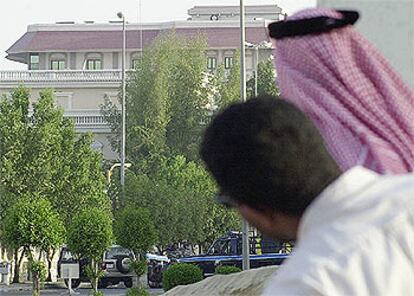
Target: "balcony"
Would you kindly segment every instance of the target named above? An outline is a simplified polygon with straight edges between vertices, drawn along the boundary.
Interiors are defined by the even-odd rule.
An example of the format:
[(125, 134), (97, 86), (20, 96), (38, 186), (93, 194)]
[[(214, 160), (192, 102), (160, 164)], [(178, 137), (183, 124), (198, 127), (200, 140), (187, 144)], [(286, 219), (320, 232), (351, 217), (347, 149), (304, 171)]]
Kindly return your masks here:
[(65, 117), (74, 121), (75, 127), (78, 132), (85, 132), (110, 133), (111, 131), (109, 125), (101, 114), (99, 110), (77, 110), (75, 111), (65, 111), (64, 114)]
[(122, 80), (122, 70), (64, 70), (60, 71), (42, 70), (38, 71), (0, 71), (0, 88), (5, 88), (14, 87), (20, 84), (22, 84), (33, 87), (54, 87), (75, 86), (92, 85), (114, 87), (118, 87)]

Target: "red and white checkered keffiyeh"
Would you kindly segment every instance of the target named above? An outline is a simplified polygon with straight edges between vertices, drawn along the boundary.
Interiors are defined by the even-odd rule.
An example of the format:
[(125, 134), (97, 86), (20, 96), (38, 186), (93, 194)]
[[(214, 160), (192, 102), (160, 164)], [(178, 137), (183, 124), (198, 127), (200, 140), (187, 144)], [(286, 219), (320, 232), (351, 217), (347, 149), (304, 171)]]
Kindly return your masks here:
[[(406, 84), (380, 53), (351, 25), (322, 34), (288, 38), (276, 40), (275, 58), (279, 85), (282, 97), (296, 105), (307, 114), (318, 128), (327, 144), (328, 149), (343, 171), (359, 164), (380, 173), (398, 174), (414, 171), (414, 93)], [(290, 17), (290, 20), (324, 16), (341, 18), (340, 14), (334, 10), (318, 8), (304, 10)]]

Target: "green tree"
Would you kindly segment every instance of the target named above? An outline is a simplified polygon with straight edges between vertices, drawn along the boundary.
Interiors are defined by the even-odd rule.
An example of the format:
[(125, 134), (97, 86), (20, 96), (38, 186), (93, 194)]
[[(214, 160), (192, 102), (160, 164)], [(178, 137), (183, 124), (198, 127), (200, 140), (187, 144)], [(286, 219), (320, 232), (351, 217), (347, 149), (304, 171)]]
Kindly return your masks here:
[(150, 177), (146, 174), (127, 174), (125, 197), (123, 208), (136, 207), (144, 207), (149, 210), (159, 235), (157, 245), (160, 251), (164, 249), (167, 244), (184, 240), (188, 240), (194, 244), (200, 244), (204, 245), (212, 242), (218, 235), (230, 230), (239, 229), (239, 217), (234, 213), (229, 214), (214, 203), (213, 197), (216, 191), (216, 186), (211, 178), (200, 164), (192, 161), (188, 162), (183, 156), (177, 156), (173, 158), (166, 158), (162, 160), (156, 175)]
[(0, 183), (6, 192), (12, 194), (17, 197), (22, 194), (42, 195), (50, 200), (63, 219), (66, 225), (70, 223), (71, 217), (82, 208), (88, 206), (97, 206), (109, 209), (110, 205), (108, 198), (104, 193), (105, 185), (105, 180), (101, 164), (101, 156), (91, 148), (92, 140), (92, 134), (76, 135), (73, 123), (70, 119), (63, 117), (63, 110), (55, 107), (53, 93), (50, 89), (42, 91), (38, 100), (33, 105), (33, 114), (28, 114), (30, 92), (27, 88), (19, 87), (12, 92), (11, 100), (4, 96), (0, 103), (0, 136), (2, 140), (0, 144)]
[[(171, 153), (184, 155), (189, 159), (197, 159), (197, 148), (201, 138), (202, 128), (201, 123), (206, 121), (208, 117), (206, 106), (208, 89), (206, 88), (205, 57), (206, 41), (204, 37), (188, 38), (176, 35), (173, 31), (156, 40), (153, 45), (145, 50), (135, 70), (129, 73), (127, 87), (127, 155), (133, 163), (138, 163), (139, 159)], [(120, 116), (117, 107), (108, 100), (102, 107), (102, 112), (117, 137), (112, 139), (113, 148), (118, 149), (120, 132), (119, 128)]]
[(109, 197), (105, 192), (106, 186), (106, 180), (103, 172), (101, 155), (91, 148), (93, 136), (90, 134), (82, 134), (73, 141), (68, 141), (62, 149), (62, 153), (67, 152), (66, 158), (63, 154), (59, 157), (61, 165), (57, 169), (57, 173), (54, 179), (55, 188), (50, 198), (62, 217), (66, 225), (70, 225), (74, 215), (85, 208), (96, 207), (109, 213), (111, 212), (111, 203)]
[(22, 173), (19, 169), (25, 164), (24, 156), (26, 153), (26, 147), (25, 142), (28, 135), (30, 119), (28, 115), (29, 107), (29, 100), (30, 94), (29, 90), (23, 87), (19, 87), (11, 93), (10, 100), (5, 94), (0, 101), (0, 157), (0, 183), (4, 190), (14, 194), (21, 194), (23, 189), (23, 178)]
[[(0, 166), (0, 184), (5, 191), (4, 208), (10, 206), (22, 196), (40, 196), (49, 200), (62, 219), (65, 225), (69, 225), (74, 214), (84, 207), (98, 207), (110, 211), (110, 201), (104, 192), (105, 186), (105, 179), (102, 171), (100, 155), (91, 148), (92, 135), (88, 134), (76, 136), (73, 122), (69, 119), (63, 117), (63, 110), (56, 108), (52, 90), (45, 90), (41, 92), (37, 101), (33, 105), (33, 112), (29, 114), (30, 102), (29, 104), (30, 90), (21, 85), (12, 92), (10, 98), (4, 95), (0, 102)], [(49, 272), (52, 259), (57, 250), (51, 248), (47, 253)], [(18, 281), (19, 269), (16, 265), (14, 281)], [(16, 257), (15, 263), (22, 260)], [(0, 219), (2, 214), (0, 206)], [(16, 249), (14, 254), (18, 254)]]
[[(271, 59), (260, 62), (258, 65), (257, 82), (258, 95), (265, 95), (278, 96), (279, 92), (278, 88), (276, 84), (276, 74), (275, 67)], [(247, 83), (248, 98), (254, 97), (255, 89), (255, 77), (252, 77)]]
[[(216, 206), (212, 200), (216, 189), (214, 183), (200, 164), (198, 149), (203, 131), (213, 113), (240, 99), (240, 73), (239, 54), (235, 55), (233, 68), (226, 72), (222, 64), (217, 72), (207, 74), (206, 63), (206, 39), (202, 36), (195, 38), (186, 38), (171, 32), (155, 41), (153, 45), (145, 50), (135, 70), (129, 73), (127, 87), (127, 156), (134, 165), (131, 172), (127, 174), (124, 201), (118, 198), (120, 191), (115, 177), (110, 191), (114, 201), (114, 208), (143, 207), (149, 210), (154, 221), (159, 235), (157, 246), (161, 249), (168, 244), (186, 239), (194, 243), (206, 244), (216, 234), (213, 228), (230, 230), (239, 221), (236, 215), (229, 215)], [(102, 107), (102, 112), (116, 135), (112, 140), (113, 148), (119, 147), (120, 123), (120, 114), (118, 108), (108, 100)]]
[(22, 248), (24, 253), (27, 255), (33, 276), (33, 295), (40, 295), (40, 282), (43, 277), (45, 269), (43, 263), (35, 260), (34, 255), (35, 250), (45, 251), (62, 246), (65, 234), (65, 230), (62, 222), (58, 214), (53, 208), (49, 201), (43, 198), (31, 196), (32, 197), (21, 197), (13, 206), (8, 209), (2, 225), (2, 237), (9, 247), (16, 249)]
[(146, 270), (146, 261), (145, 254), (153, 247), (156, 242), (157, 238), (155, 227), (149, 212), (147, 209), (139, 208), (126, 208), (116, 216), (114, 223), (114, 233), (118, 244), (133, 251), (136, 256), (136, 260), (131, 263), (131, 267), (138, 277), (142, 276)]
[(76, 215), (68, 229), (67, 241), (68, 247), (78, 258), (84, 258), (88, 260), (89, 264), (87, 268), (87, 275), (91, 282), (94, 291), (97, 292), (99, 278), (104, 276), (99, 268), (104, 253), (111, 245), (113, 237), (112, 230), (112, 221), (109, 213), (97, 208), (93, 208), (91, 209), (87, 209)]
[(220, 66), (216, 74), (218, 78), (219, 82), (219, 96), (216, 100), (216, 104), (218, 108), (218, 110), (222, 110), (231, 104), (235, 102), (239, 102), (241, 99), (241, 92), (240, 83), (241, 79), (240, 66), (240, 53), (237, 51), (233, 59), (233, 65), (230, 70), (225, 71), (223, 65)]

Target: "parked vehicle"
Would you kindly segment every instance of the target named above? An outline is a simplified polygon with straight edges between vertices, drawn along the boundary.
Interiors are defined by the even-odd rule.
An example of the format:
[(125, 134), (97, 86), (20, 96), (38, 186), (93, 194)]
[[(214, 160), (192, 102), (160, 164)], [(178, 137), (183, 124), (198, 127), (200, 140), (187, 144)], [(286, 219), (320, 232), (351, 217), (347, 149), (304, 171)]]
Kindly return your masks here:
[(160, 288), (161, 286), (162, 280), (162, 276), (163, 272), (167, 267), (170, 262), (170, 260), (167, 256), (163, 256), (151, 254), (147, 254), (148, 270), (147, 278), (149, 287), (154, 288)]
[[(217, 266), (234, 266), (242, 268), (242, 236), (241, 232), (232, 231), (223, 236), (218, 239), (211, 245), (206, 254), (198, 256), (187, 256), (176, 258), (172, 258), (170, 264), (174, 264), (175, 262), (195, 264), (201, 268), (205, 277), (213, 275)], [(280, 265), (289, 255), (293, 246), (293, 242), (276, 241), (260, 236), (251, 235), (249, 238), (250, 244), (250, 264), (251, 268), (255, 268), (273, 265)], [(151, 286), (156, 287), (160, 287), (162, 283), (162, 272), (169, 266), (164, 263), (161, 267), (161, 264), (154, 262), (151, 275)]]
[(101, 288), (105, 288), (111, 285), (116, 285), (122, 282), (127, 288), (131, 288), (133, 285), (133, 279), (134, 275), (133, 271), (129, 268), (131, 261), (135, 260), (135, 256), (132, 251), (127, 249), (120, 246), (112, 246), (109, 250), (105, 252), (103, 257), (102, 268), (105, 274), (100, 280), (99, 285)]
[[(132, 287), (134, 274), (129, 268), (129, 264), (135, 257), (133, 252), (120, 246), (114, 245), (107, 251), (103, 255), (102, 263), (101, 267), (104, 272), (104, 276), (99, 280), (99, 288), (105, 288), (111, 285), (115, 285), (123, 282), (125, 286), (129, 288)], [(58, 263), (58, 273), (60, 278), (60, 265), (66, 263), (79, 263), (80, 271), (80, 278), (72, 281), (72, 288), (76, 288), (83, 282), (90, 282), (86, 275), (85, 268), (89, 262), (85, 258), (76, 259), (72, 254), (65, 246), (61, 251)], [(65, 283), (68, 287), (68, 282), (66, 279)]]
[[(217, 266), (234, 266), (242, 268), (242, 233), (233, 231), (216, 240), (210, 247), (205, 255), (199, 256), (184, 257), (177, 260), (178, 262), (195, 264), (202, 269), (205, 277), (213, 275)], [(280, 265), (289, 255), (290, 249), (287, 247), (288, 243), (264, 238), (260, 236), (249, 236), (250, 248), (250, 267), (255, 268), (273, 265)]]

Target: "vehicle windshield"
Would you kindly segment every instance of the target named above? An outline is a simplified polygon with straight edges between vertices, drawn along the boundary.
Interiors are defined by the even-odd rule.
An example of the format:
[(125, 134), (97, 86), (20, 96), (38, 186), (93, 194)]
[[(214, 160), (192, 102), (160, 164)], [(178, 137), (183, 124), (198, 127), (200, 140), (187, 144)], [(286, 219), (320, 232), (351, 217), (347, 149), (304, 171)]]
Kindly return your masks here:
[(114, 247), (109, 250), (105, 252), (104, 258), (107, 259), (114, 259), (125, 256), (132, 257), (132, 252), (129, 250), (125, 248), (119, 247)]
[(63, 250), (62, 251), (61, 256), (61, 260), (64, 261), (70, 261), (74, 258), (72, 254), (69, 250), (65, 249)]

